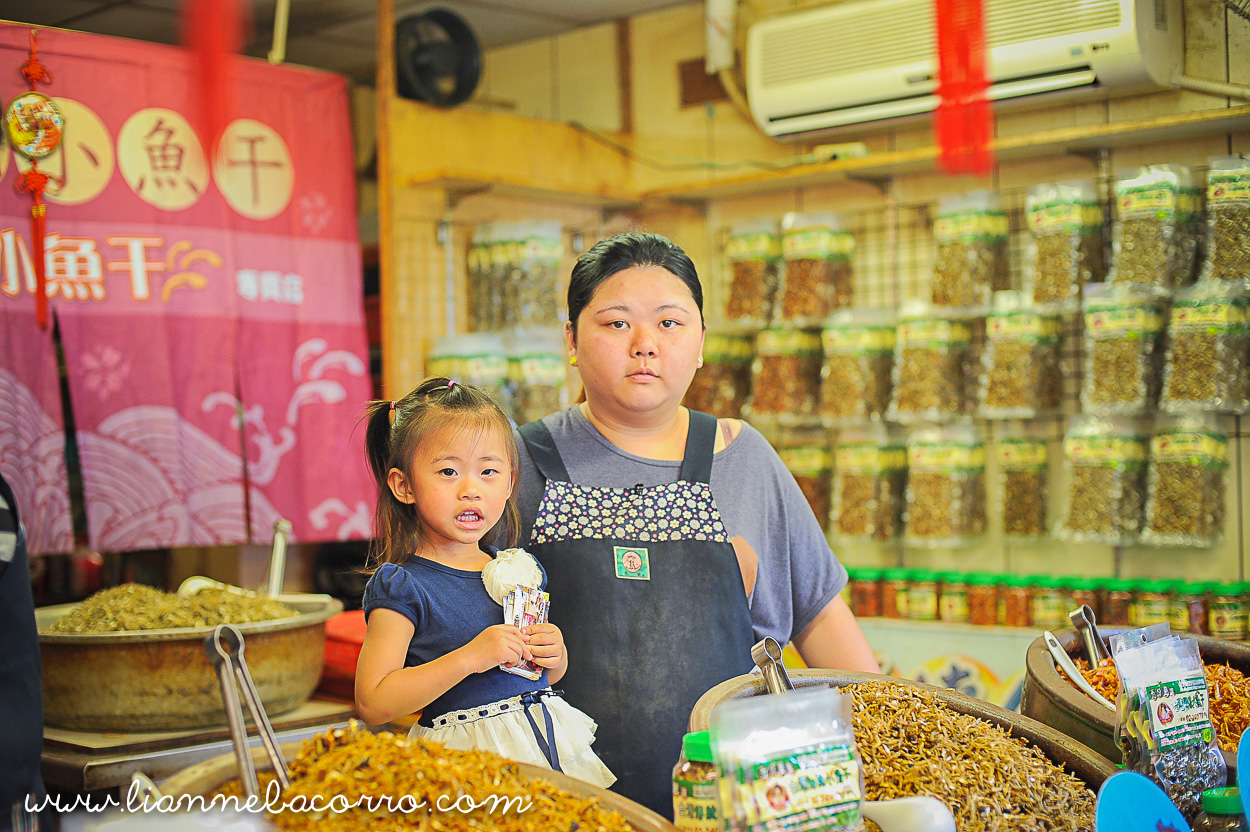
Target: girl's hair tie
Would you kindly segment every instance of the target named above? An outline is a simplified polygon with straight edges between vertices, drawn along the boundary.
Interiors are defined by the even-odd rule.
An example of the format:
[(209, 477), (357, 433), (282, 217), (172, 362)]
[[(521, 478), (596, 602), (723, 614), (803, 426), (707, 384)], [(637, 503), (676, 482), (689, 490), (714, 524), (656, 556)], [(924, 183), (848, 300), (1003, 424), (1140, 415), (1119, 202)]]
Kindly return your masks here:
[(390, 403), (390, 412), (394, 412), (396, 409), (397, 403), (394, 399)]
[(452, 389), (456, 384), (457, 382), (453, 379), (449, 379), (447, 386), (448, 389)]

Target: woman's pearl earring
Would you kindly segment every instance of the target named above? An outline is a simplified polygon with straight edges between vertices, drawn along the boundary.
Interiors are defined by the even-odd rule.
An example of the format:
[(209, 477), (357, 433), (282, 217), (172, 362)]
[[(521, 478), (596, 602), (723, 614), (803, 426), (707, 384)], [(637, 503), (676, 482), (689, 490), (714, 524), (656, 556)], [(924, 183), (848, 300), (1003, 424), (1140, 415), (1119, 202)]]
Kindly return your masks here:
[(704, 362), (704, 357), (700, 356), (695, 367), (700, 368), (703, 366)]

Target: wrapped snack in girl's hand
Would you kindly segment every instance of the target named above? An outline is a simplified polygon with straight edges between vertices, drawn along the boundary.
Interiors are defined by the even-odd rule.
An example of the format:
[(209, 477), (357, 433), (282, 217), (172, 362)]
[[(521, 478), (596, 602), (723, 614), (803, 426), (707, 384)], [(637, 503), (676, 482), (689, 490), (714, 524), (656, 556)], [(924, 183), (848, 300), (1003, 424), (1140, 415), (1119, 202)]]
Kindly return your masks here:
[[(504, 610), (503, 623), (522, 628), (548, 622), (549, 594), (538, 589), (542, 582), (542, 572), (532, 555), (519, 548), (499, 550), (494, 560), (483, 567), (482, 578), (488, 593)], [(543, 669), (530, 659), (514, 664), (499, 664), (501, 670), (535, 680), (539, 679)]]

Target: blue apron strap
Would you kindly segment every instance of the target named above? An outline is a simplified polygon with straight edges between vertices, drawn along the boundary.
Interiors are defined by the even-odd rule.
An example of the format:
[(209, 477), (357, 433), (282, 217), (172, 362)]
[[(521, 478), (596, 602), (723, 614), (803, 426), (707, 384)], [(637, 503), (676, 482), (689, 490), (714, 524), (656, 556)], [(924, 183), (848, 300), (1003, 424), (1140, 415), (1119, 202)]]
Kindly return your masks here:
[(718, 425), (718, 418), (702, 412), (690, 410), (690, 419), (684, 457), (678, 480), (690, 482), (709, 483)]
[(549, 429), (540, 419), (520, 427), (518, 431), (540, 473), (549, 481), (569, 482), (570, 478)]
[[(521, 698), (525, 714), (541, 751), (548, 762), (552, 770), (563, 773), (559, 759), (552, 717), (544, 701), (545, 696), (558, 695), (563, 696), (563, 691), (545, 690), (522, 694)], [(539, 728), (536, 721), (529, 710), (529, 706), (537, 702), (543, 713), (546, 731), (545, 735)]]

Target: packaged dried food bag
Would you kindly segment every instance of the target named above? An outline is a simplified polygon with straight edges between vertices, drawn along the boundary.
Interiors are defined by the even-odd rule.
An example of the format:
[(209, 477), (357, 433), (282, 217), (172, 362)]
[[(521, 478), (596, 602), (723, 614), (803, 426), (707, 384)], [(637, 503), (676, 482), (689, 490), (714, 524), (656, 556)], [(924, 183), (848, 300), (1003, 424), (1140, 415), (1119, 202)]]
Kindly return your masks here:
[(756, 354), (752, 370), (752, 392), (748, 407), (751, 417), (775, 418), (782, 422), (809, 420), (816, 415), (822, 359), (820, 332), (801, 330), (767, 329), (760, 332), (756, 339)]
[(1041, 184), (1030, 189), (1026, 201), (1026, 219), (1031, 238), (1027, 256), (1026, 273), (1034, 302), (1050, 311), (1065, 312), (1079, 310), (1083, 285), (1103, 281), (1104, 260), (1103, 215), (1094, 183), (1087, 181)]
[(1160, 408), (1168, 413), (1205, 412), (1246, 413), (1250, 408), (1250, 380), (1248, 376), (1247, 360), (1250, 347), (1250, 323), (1247, 319), (1248, 299), (1242, 283), (1204, 279), (1178, 293), (1170, 314)]
[(838, 312), (821, 334), (824, 357), (821, 373), (820, 414), (832, 424), (837, 425), (883, 419), (890, 401), (895, 343), (895, 318), (892, 309), (858, 309)]
[(732, 272), (725, 318), (736, 323), (756, 327), (768, 327), (772, 322), (781, 266), (781, 244), (775, 223), (760, 221), (740, 225), (733, 228), (725, 248), (725, 254)]
[(820, 326), (834, 311), (851, 306), (853, 301), (853, 271), (852, 262), (855, 246), (855, 235), (842, 229), (836, 215), (829, 213), (808, 215), (791, 213), (784, 217), (782, 223), (782, 250), (784, 261), (781, 283), (782, 288), (778, 320), (797, 326)]
[(850, 696), (828, 687), (820, 687), (730, 701), (718, 705), (711, 714), (710, 742), (717, 767), (722, 827), (727, 832), (799, 832), (806, 829), (828, 832), (858, 832), (864, 828), (860, 809), (864, 794), (864, 774), (855, 743)]
[(1064, 457), (1070, 480), (1065, 514), (1057, 530), (1057, 536), (1070, 540), (1126, 545), (1135, 541), (1141, 530), (1145, 496), (1146, 444), (1145, 433), (1134, 421), (1123, 418), (1082, 415), (1073, 418), (1064, 440)]
[(1178, 165), (1152, 165), (1115, 182), (1116, 217), (1112, 231), (1112, 261), (1108, 276), (1109, 282), (1147, 285), (1170, 292), (1192, 282), (1197, 248), (1200, 196), (1191, 169)]
[(516, 273), (515, 294), (515, 325), (521, 327), (545, 327), (561, 321), (566, 314), (560, 301), (559, 276), (564, 254), (562, 227), (559, 221), (521, 223), (519, 228), (517, 250), (519, 262)]
[(884, 541), (901, 537), (903, 530), (902, 517), (906, 494), (907, 454), (905, 438), (893, 429), (881, 424), (843, 430), (836, 442), (832, 491), (831, 531), (839, 537)]
[(1013, 540), (1034, 540), (1047, 535), (1049, 527), (1047, 521), (1048, 485), (1048, 444), (1042, 432), (1036, 425), (1015, 422), (1001, 424), (993, 447), (998, 470), (999, 497), (1004, 537)]
[(992, 291), (1010, 289), (1007, 254), (1009, 225), (998, 196), (986, 191), (978, 191), (969, 194), (942, 198), (939, 203), (934, 235), (937, 251), (931, 286), (931, 301), (935, 306), (956, 307), (966, 314), (982, 314), (988, 308)]
[(1250, 281), (1250, 160), (1240, 156), (1211, 158), (1207, 179), (1207, 201), (1206, 256), (1201, 272), (1202, 278), (1242, 282)]
[(750, 393), (752, 368), (755, 352), (753, 335), (709, 330), (705, 336), (703, 352), (704, 364), (697, 370), (684, 399), (686, 407), (724, 418), (739, 418)]
[(519, 424), (525, 424), (555, 412), (566, 406), (567, 368), (562, 330), (544, 329), (540, 330), (521, 330), (511, 334), (505, 340), (508, 352), (509, 377), (512, 389), (511, 399), (513, 411), (509, 415)]
[(1151, 442), (1147, 478), (1147, 494), (1142, 543), (1157, 546), (1211, 547), (1221, 538), (1223, 529), (1225, 498), (1225, 474), (1228, 467), (1227, 438), (1213, 416), (1162, 417), (1156, 424)]
[(1158, 348), (1165, 322), (1163, 302), (1157, 292), (1148, 288), (1110, 284), (1091, 284), (1084, 289), (1085, 369), (1081, 395), (1082, 409), (1087, 413), (1133, 415), (1145, 414), (1155, 409), (1160, 383), (1162, 354)]
[(822, 527), (827, 526), (830, 514), (831, 473), (833, 465), (833, 459), (827, 446), (814, 444), (783, 446), (778, 449), (779, 457), (796, 481)]
[(490, 226), (475, 226), (466, 261), (467, 298), (469, 309), (469, 320), (472, 330), (478, 332), (490, 331), (496, 328), (494, 317), (497, 307), (493, 293), (492, 276)]
[(495, 305), (494, 322), (492, 329), (508, 329), (518, 325), (519, 315), (517, 284), (519, 279), (520, 255), (517, 238), (520, 231), (516, 222), (501, 222), (493, 224), (493, 238), (491, 246), (491, 267), (492, 301)]
[(971, 332), (967, 323), (937, 316), (935, 311), (929, 304), (910, 302), (902, 310), (896, 331), (892, 394), (887, 416), (888, 420), (906, 423), (951, 420), (965, 411), (965, 367), (971, 340)]
[(905, 544), (933, 548), (951, 548), (965, 545), (985, 532), (986, 524), (984, 446), (979, 432), (969, 424), (919, 428), (913, 431), (907, 441), (908, 478), (906, 491)]
[(1040, 314), (1020, 291), (995, 292), (993, 310), (986, 320), (986, 346), (982, 354), (982, 370), (978, 393), (980, 415), (994, 419), (1029, 418), (1057, 410), (1061, 404), (1062, 380), (1060, 369), (1060, 350), (1062, 323), (1058, 317)]
[(494, 334), (476, 333), (471, 334), (447, 336), (437, 339), (433, 345), (426, 363), (427, 369), (430, 375), (446, 377), (482, 388), (507, 412), (512, 409), (508, 387), (508, 357), (503, 338)]
[(1166, 636), (1138, 645), (1118, 640), (1113, 643), (1113, 655), (1122, 685), (1117, 700), (1117, 733), (1124, 748), (1124, 768), (1143, 774), (1159, 784), (1186, 819), (1192, 822), (1200, 812), (1202, 791), (1226, 785), (1227, 771), (1210, 716), (1209, 694), (1197, 641)]

